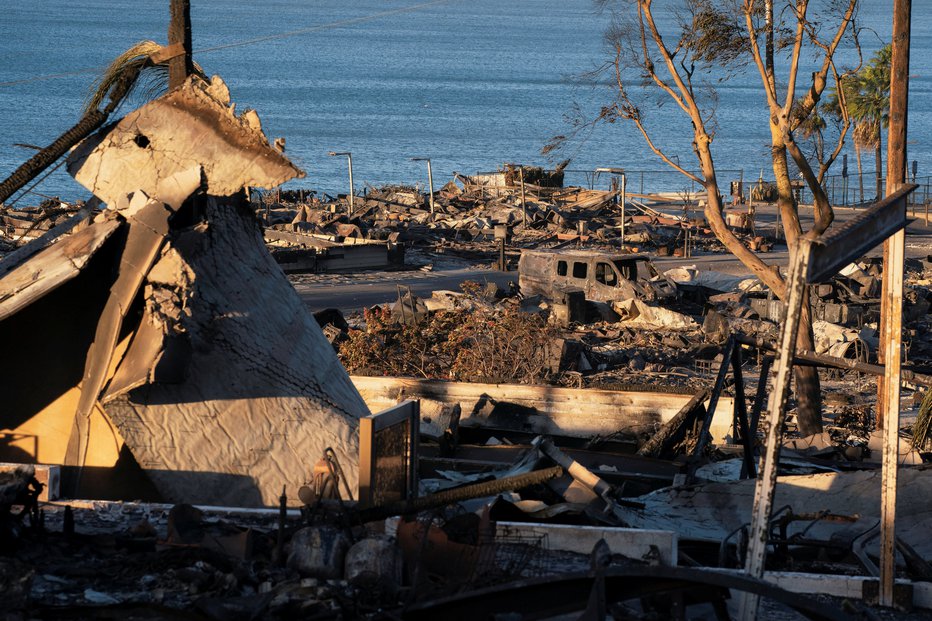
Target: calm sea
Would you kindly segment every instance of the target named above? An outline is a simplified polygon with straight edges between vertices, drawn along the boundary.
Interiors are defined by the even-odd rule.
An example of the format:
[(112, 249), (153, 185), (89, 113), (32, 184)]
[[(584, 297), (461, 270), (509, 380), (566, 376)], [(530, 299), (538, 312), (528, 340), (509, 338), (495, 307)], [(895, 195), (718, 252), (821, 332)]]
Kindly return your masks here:
[[(646, 171), (662, 169), (633, 128), (621, 123), (603, 127), (548, 160), (540, 151), (552, 136), (570, 131), (566, 118), (577, 104), (591, 113), (611, 95), (605, 86), (578, 79), (606, 58), (602, 34), (609, 20), (587, 0), (480, 0), (427, 3), (374, 0), (191, 0), (195, 57), (207, 72), (223, 76), (239, 109), (256, 108), (269, 136), (287, 138), (287, 154), (309, 174), (291, 186), (336, 193), (347, 188), (346, 159), (326, 157), (328, 151), (352, 151), (356, 184), (427, 183), (425, 166), (410, 157), (432, 157), (436, 185), (448, 182), (454, 170), (466, 173), (494, 169), (507, 160), (545, 166), (570, 157), (569, 170), (583, 171), (606, 165)], [(137, 40), (165, 40), (168, 0), (31, 0), (27, 2), (0, 0), (0, 177), (5, 177), (34, 152), (15, 143), (46, 145), (79, 118), (82, 101), (98, 69)], [(739, 168), (753, 178), (768, 167), (766, 119), (755, 75), (738, 75), (719, 85), (719, 125), (714, 154), (725, 178), (736, 176)], [(919, 176), (931, 174), (932, 20), (917, 7), (914, 11), (911, 73), (909, 158), (919, 160)], [(692, 161), (687, 127), (671, 105), (649, 110), (657, 141), (670, 147), (683, 163)], [(863, 44), (868, 55), (890, 38), (890, 1), (868, 0), (861, 10)], [(60, 169), (35, 189), (42, 194), (81, 199), (87, 194)], [(585, 182), (581, 173), (572, 174), (570, 181)], [(222, 47), (257, 39), (253, 44)], [(23, 204), (39, 202), (31, 196)]]

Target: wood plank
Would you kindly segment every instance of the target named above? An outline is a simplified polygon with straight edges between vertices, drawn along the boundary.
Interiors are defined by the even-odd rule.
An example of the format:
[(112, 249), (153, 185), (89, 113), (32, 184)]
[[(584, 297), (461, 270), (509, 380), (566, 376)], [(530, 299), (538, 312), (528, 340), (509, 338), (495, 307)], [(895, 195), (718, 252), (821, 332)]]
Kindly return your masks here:
[[(504, 384), (487, 384), (408, 378), (351, 376), (352, 381), (371, 410), (378, 411), (394, 405), (407, 398), (429, 399), (451, 404), (459, 403), (463, 413), (462, 426), (481, 426), (488, 421), (474, 414), (481, 402), (488, 399), (513, 406), (516, 411), (526, 407), (528, 411), (515, 413), (508, 427), (528, 433), (587, 438), (620, 432), (651, 435), (677, 414), (681, 408), (693, 398), (693, 394), (636, 391), (618, 391)], [(734, 399), (721, 397), (711, 429), (712, 438), (720, 444), (732, 435)]]

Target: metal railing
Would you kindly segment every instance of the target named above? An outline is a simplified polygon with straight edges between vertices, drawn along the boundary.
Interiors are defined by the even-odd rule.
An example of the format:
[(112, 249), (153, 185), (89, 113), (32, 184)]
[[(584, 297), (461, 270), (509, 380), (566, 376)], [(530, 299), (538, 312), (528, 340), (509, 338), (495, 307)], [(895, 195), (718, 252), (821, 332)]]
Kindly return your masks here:
[[(666, 195), (673, 199), (688, 200), (695, 200), (705, 192), (703, 186), (672, 169), (625, 170), (628, 195), (661, 194)], [(592, 189), (609, 189), (613, 174), (589, 170), (567, 169), (564, 172), (564, 186), (577, 186)], [(726, 196), (730, 195), (728, 185), (732, 180), (744, 181), (747, 188), (747, 179), (741, 169), (719, 169), (716, 173), (720, 183), (727, 184), (719, 190)], [(701, 178), (701, 173), (696, 175)]]
[[(869, 204), (877, 200), (878, 180), (875, 171), (864, 171), (861, 176), (863, 182), (859, 182), (857, 175), (849, 175), (845, 177), (838, 175), (827, 176), (824, 181), (823, 187), (831, 203), (836, 206), (857, 206)], [(932, 176), (911, 177), (909, 181), (920, 186), (909, 196), (909, 204), (911, 208), (916, 205), (927, 205), (932, 197)], [(801, 198), (801, 202), (808, 203), (812, 201), (811, 193), (806, 189)], [(886, 183), (885, 175), (881, 175), (878, 186), (885, 189)]]

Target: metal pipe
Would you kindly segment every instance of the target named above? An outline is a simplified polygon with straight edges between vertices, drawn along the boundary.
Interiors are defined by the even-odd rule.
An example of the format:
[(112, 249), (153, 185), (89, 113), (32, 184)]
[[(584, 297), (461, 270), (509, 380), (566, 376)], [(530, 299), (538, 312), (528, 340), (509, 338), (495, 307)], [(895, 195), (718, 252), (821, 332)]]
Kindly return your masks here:
[(356, 517), (360, 523), (376, 521), (397, 515), (405, 515), (445, 506), (452, 503), (494, 495), (507, 491), (512, 491), (545, 482), (563, 475), (564, 471), (559, 465), (553, 467), (479, 483), (470, 484), (407, 501), (399, 501), (362, 510), (357, 513)]
[(429, 192), (429, 206), (431, 215), (433, 215), (435, 211), (434, 194), (434, 190), (432, 178), (432, 170), (430, 158), (420, 157), (413, 157), (410, 161), (426, 161), (427, 165)]
[(348, 214), (351, 218), (355, 210), (354, 205), (354, 190), (352, 157), (351, 152), (332, 152), (328, 152), (328, 156), (346, 156), (348, 160), (349, 184), (350, 188), (349, 193), (349, 208)]

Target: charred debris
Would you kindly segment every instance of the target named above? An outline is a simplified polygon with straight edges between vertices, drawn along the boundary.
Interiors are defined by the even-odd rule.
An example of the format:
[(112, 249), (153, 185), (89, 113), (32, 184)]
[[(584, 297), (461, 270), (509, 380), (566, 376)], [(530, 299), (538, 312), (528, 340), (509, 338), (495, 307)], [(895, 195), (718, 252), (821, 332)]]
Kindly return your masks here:
[[(907, 188), (861, 213), (833, 237), (813, 240), (789, 264), (796, 294), (777, 302), (755, 280), (689, 266), (662, 266), (657, 257), (721, 252), (703, 220), (662, 198), (562, 187), (562, 172), (506, 166), (498, 173), (456, 178), (430, 198), (410, 188), (374, 188), (358, 201), (312, 197), (275, 188), (303, 173), (266, 140), (255, 111), (236, 115), (223, 80), (191, 75), (162, 96), (84, 138), (68, 155), (68, 170), (94, 197), (74, 210), (56, 201), (3, 215), (9, 253), (0, 263), (0, 338), (8, 345), (0, 366), (5, 385), (0, 481), (0, 580), (5, 618), (378, 619), (528, 619), (570, 614), (581, 619), (743, 618), (737, 605), (751, 600), (755, 614), (816, 619), (875, 618), (869, 605), (884, 600), (885, 562), (893, 555), (892, 607), (883, 615), (927, 615), (932, 605), (928, 448), (932, 403), (927, 397), (929, 276), (924, 263), (910, 263), (903, 322), (909, 362), (895, 378), (905, 389), (898, 450), (900, 507), (893, 536), (879, 504), (890, 499), (889, 458), (874, 420), (877, 376), (891, 377), (877, 359), (881, 268), (863, 253), (904, 226)], [(398, 301), (354, 315), (310, 313), (283, 272), (350, 271), (452, 258), (516, 271), (517, 288), (474, 283), (423, 298), (399, 289)], [(793, 363), (824, 368), (826, 434), (798, 438), (786, 384)], [(802, 311), (803, 290), (817, 322), (816, 351), (797, 351), (787, 332)], [(731, 220), (756, 252), (780, 242), (755, 228), (753, 210), (743, 206)]]

